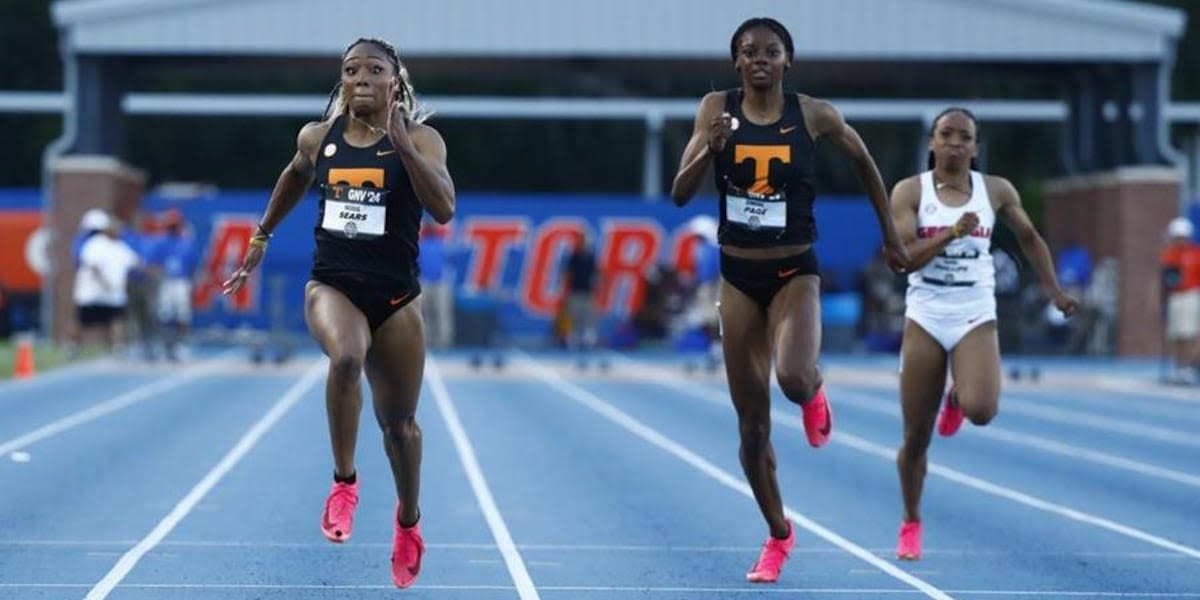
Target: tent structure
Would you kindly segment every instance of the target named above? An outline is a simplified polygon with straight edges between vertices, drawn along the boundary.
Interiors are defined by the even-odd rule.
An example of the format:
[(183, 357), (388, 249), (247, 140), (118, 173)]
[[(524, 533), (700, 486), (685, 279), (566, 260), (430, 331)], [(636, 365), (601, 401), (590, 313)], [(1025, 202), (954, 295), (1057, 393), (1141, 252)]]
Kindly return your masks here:
[[(902, 74), (905, 78), (952, 79), (971, 68), (1016, 69), (1068, 84), (1063, 103), (995, 105), (986, 117), (1014, 120), (1064, 120), (1064, 171), (1086, 173), (1124, 165), (1179, 163), (1182, 158), (1168, 145), (1166, 123), (1175, 47), (1187, 21), (1181, 11), (1124, 0), (744, 0), (737, 3), (687, 0), (610, 0), (603, 2), (456, 0), (355, 0), (334, 5), (318, 0), (58, 0), (52, 5), (53, 19), (62, 32), (68, 108), (75, 118), (62, 149), (74, 153), (120, 155), (124, 138), (123, 118), (129, 75), (139, 70), (236, 64), (252, 68), (281, 60), (333, 64), (349, 40), (365, 36), (393, 40), (414, 71), (482, 80), (537, 68), (552, 77), (583, 69), (612, 89), (680, 73), (712, 71), (714, 63), (729, 64), (724, 43), (735, 24), (751, 16), (770, 15), (787, 25), (795, 35), (797, 60), (805, 69), (859, 81), (869, 90), (870, 82)], [(191, 95), (156, 99), (159, 111), (284, 110), (279, 102)], [(863, 103), (846, 112), (887, 119), (926, 119), (939, 102), (894, 104), (890, 99)], [(512, 117), (522, 103), (466, 96), (451, 99), (452, 110), (441, 115)], [(654, 148), (656, 131), (664, 118), (691, 118), (694, 100), (682, 105), (628, 106), (619, 115), (640, 114), (647, 123), (647, 148)], [(613, 110), (602, 102), (541, 100), (537, 109), (606, 118)], [(322, 100), (315, 96), (297, 100), (313, 115)]]

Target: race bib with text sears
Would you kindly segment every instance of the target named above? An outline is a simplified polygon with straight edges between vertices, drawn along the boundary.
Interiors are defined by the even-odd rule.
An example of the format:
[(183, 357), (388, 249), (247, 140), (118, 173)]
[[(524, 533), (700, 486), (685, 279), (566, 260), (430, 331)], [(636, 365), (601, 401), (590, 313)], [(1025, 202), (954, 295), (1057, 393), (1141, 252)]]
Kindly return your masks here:
[(322, 185), (322, 194), (325, 208), (321, 226), (326, 231), (336, 236), (351, 239), (371, 239), (380, 237), (386, 233), (386, 215), (388, 190), (375, 188), (359, 187), (341, 184)]

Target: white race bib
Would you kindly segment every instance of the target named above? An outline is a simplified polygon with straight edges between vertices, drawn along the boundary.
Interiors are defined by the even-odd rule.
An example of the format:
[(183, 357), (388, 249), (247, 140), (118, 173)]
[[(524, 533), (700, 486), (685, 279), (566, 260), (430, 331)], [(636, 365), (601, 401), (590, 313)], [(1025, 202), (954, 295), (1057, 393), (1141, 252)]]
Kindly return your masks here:
[(350, 239), (370, 239), (382, 236), (386, 231), (386, 202), (387, 190), (339, 185), (329, 185), (323, 187), (324, 197), (324, 216), (322, 222), (322, 228), (335, 235)]
[(960, 241), (956, 241), (942, 250), (923, 270), (927, 277), (931, 277), (942, 285), (957, 287), (965, 287), (975, 285), (978, 274), (978, 268), (973, 264), (981, 258), (981, 252), (967, 243)]
[(786, 197), (778, 196), (751, 198), (730, 194), (726, 194), (726, 220), (752, 230), (775, 229), (784, 229), (787, 225), (787, 208)]

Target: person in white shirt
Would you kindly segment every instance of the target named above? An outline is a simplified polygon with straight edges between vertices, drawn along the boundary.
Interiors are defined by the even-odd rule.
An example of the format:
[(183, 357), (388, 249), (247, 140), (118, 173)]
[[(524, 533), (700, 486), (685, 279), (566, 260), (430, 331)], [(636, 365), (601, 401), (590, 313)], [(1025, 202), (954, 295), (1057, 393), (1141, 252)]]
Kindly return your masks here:
[(101, 232), (88, 238), (82, 245), (73, 290), (73, 298), (80, 327), (79, 343), (86, 343), (90, 338), (99, 337), (110, 351), (115, 349), (122, 338), (122, 321), (128, 300), (126, 285), (129, 271), (141, 263), (138, 255), (120, 236), (120, 223), (106, 214), (107, 219)]
[[(901, 356), (900, 392), (905, 436), (897, 458), (904, 509), (896, 555), (903, 560), (918, 560), (921, 555), (921, 519), (919, 508), (927, 462), (927, 451), (935, 424), (941, 436), (954, 435), (965, 417), (978, 426), (986, 425), (997, 413), (1001, 379), (1001, 367), (996, 323), (995, 270), (989, 247), (996, 216), (1003, 217), (1038, 275), (1040, 283), (1056, 307), (1069, 317), (1078, 307), (1078, 301), (1061, 290), (1049, 250), (1022, 207), (1019, 195), (1008, 179), (976, 171), (977, 122), (967, 109), (949, 108), (935, 119), (929, 143), (929, 170), (898, 182), (891, 195), (891, 212), (897, 230), (911, 258)], [(948, 361), (954, 382), (940, 416), (937, 412), (946, 383)]]

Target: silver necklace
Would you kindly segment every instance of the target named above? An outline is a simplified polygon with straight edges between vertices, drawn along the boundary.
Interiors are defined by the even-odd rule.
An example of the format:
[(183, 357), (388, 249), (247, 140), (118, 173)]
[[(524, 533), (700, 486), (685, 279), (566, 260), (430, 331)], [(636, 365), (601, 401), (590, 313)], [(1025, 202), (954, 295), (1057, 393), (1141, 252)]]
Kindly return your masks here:
[(963, 193), (970, 194), (971, 192), (970, 188), (970, 184), (968, 181), (968, 189), (964, 189), (950, 182), (937, 181), (935, 184), (935, 190), (940, 190), (944, 188), (949, 188)]
[(381, 135), (385, 135), (386, 131), (383, 129), (375, 126), (358, 117), (352, 113), (349, 113), (352, 119), (358, 122), (369, 129), (372, 133)]

